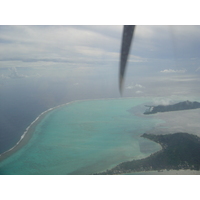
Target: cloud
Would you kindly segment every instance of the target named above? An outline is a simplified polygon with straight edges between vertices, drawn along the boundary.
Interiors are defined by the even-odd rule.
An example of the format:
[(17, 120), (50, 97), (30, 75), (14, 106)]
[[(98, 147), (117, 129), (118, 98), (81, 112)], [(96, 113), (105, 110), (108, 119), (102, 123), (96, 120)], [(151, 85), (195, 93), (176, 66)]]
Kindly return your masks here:
[[(92, 78), (95, 74), (98, 79), (106, 76), (109, 82), (119, 75), (117, 75), (119, 66), (121, 42), (123, 26), (1, 26), (0, 33), (0, 67), (5, 67), (9, 68), (14, 67), (22, 67), (38, 69), (42, 68), (46, 70), (62, 68), (60, 71), (67, 69), (66, 73), (74, 77), (85, 76)], [(158, 72), (165, 74), (170, 73), (179, 75), (188, 72), (194, 73), (196, 69), (200, 66), (200, 60), (197, 54), (200, 43), (199, 35), (200, 28), (197, 26), (184, 26), (180, 27), (176, 26), (172, 28), (175, 36), (173, 41), (170, 35), (170, 26), (137, 26), (130, 52), (126, 76), (126, 79), (136, 80), (136, 77), (145, 78), (160, 75)], [(130, 84), (125, 89), (129, 89), (141, 90), (140, 84)], [(177, 68), (173, 68), (175, 55), (174, 55), (173, 47), (174, 45), (177, 53)], [(188, 50), (187, 60), (182, 52)], [(190, 58), (198, 58), (192, 60)], [(176, 44), (173, 44), (174, 40)], [(187, 41), (184, 40), (186, 37)]]
[(1, 44), (0, 49), (0, 63), (5, 62), (10, 63), (10, 67), (12, 67), (12, 62), (14, 61), (34, 63), (37, 62), (43, 62), (43, 66), (49, 62), (60, 63), (86, 64), (97, 63), (101, 62), (101, 64), (111, 61), (116, 62), (119, 58), (119, 53), (121, 37), (122, 26), (2, 26), (0, 30), (0, 40)]
[(166, 69), (162, 71), (159, 72), (164, 73), (184, 73), (188, 70), (182, 69), (184, 70), (176, 70), (170, 69)]
[(173, 103), (174, 101), (172, 99), (166, 98), (155, 98), (153, 101), (154, 105), (169, 105)]
[(140, 84), (132, 84), (134, 83), (131, 84), (126, 87), (127, 91), (129, 90), (129, 91), (133, 90), (136, 94), (141, 94), (145, 92), (142, 91), (145, 87)]
[(139, 90), (135, 92), (137, 93), (135, 94), (140, 94), (144, 92)]
[(181, 77), (177, 78), (179, 77), (175, 77), (171, 79), (167, 79), (170, 81), (179, 82), (194, 82), (198, 80), (199, 79), (193, 78), (188, 78), (190, 77), (186, 78), (185, 77)]
[(140, 84), (134, 84), (136, 85), (131, 84), (127, 86), (126, 89), (132, 89), (137, 88), (135, 89), (140, 88), (146, 88)]
[(13, 67), (9, 69), (10, 73), (8, 76), (8, 77), (13, 78), (25, 78), (28, 76), (21, 74), (19, 74), (16, 68), (17, 67)]
[(9, 77), (3, 74), (0, 74), (0, 78), (4, 79), (8, 79)]
[(146, 58), (144, 58), (140, 56), (130, 55), (129, 58), (129, 62), (133, 62), (137, 63), (144, 62), (148, 62), (148, 59)]
[(139, 84), (136, 84), (135, 87), (138, 88), (145, 88), (145, 87)]

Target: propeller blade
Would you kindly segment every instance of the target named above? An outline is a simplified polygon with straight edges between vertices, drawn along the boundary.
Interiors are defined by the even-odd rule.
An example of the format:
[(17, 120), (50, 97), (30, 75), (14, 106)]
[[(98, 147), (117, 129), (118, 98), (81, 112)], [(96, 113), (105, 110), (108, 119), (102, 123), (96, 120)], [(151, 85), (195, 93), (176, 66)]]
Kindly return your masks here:
[(120, 62), (119, 79), (119, 88), (121, 95), (122, 93), (124, 79), (125, 69), (126, 71), (126, 66), (130, 49), (133, 36), (135, 27), (135, 25), (124, 25), (123, 31), (122, 42), (121, 51)]

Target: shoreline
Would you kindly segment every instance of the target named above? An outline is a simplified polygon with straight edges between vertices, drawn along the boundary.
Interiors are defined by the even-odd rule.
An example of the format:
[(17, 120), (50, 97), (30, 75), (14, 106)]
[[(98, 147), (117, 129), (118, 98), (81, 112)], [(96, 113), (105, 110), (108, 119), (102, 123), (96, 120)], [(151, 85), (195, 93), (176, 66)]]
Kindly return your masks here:
[(120, 175), (200, 175), (200, 171), (196, 170), (187, 169), (183, 170), (185, 169), (175, 170), (169, 170), (166, 169), (157, 171), (156, 170), (152, 171), (148, 171), (132, 172), (133, 173), (129, 172), (131, 173), (119, 174)]
[(197, 135), (186, 133), (182, 133), (180, 132), (178, 133), (163, 135), (144, 134), (140, 136), (148, 139), (160, 144), (162, 147), (161, 151), (156, 152), (145, 158), (120, 163), (120, 164), (113, 168), (102, 172), (97, 173), (94, 175), (124, 175), (133, 174), (137, 175), (141, 174), (145, 175), (173, 174), (171, 175), (179, 174), (181, 175), (186, 174), (190, 175), (195, 174), (200, 174), (200, 143), (200, 139)]
[(43, 112), (26, 128), (24, 132), (20, 138), (20, 139), (13, 147), (6, 151), (1, 154), (0, 155), (0, 162), (2, 161), (13, 154), (19, 150), (25, 145), (27, 144), (27, 143), (31, 138), (34, 132), (35, 128), (46, 115), (46, 114), (55, 109), (68, 104), (73, 102), (69, 102), (69, 103), (59, 105), (59, 106), (54, 107), (50, 108), (47, 110)]
[(112, 100), (116, 99), (117, 100), (124, 99), (128, 99), (141, 98), (139, 97), (120, 97), (118, 98), (108, 98), (96, 99), (92, 99), (76, 100), (59, 105), (48, 109), (43, 112), (36, 117), (34, 121), (26, 128), (24, 132), (20, 138), (20, 139), (13, 147), (6, 151), (1, 154), (0, 155), (0, 162), (2, 161), (16, 152), (22, 148), (22, 147), (26, 145), (29, 140), (30, 140), (34, 132), (35, 128), (46, 115), (48, 113), (53, 110), (58, 108), (64, 106), (77, 102), (91, 101), (100, 100)]

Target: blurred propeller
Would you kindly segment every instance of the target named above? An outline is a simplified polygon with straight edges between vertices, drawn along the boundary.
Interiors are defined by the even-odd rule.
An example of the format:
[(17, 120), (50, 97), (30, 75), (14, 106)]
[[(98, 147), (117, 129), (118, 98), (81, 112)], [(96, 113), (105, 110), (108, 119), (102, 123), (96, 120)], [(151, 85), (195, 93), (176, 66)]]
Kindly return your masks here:
[(121, 51), (120, 61), (119, 78), (119, 86), (120, 94), (122, 94), (124, 78), (126, 67), (127, 62), (130, 49), (133, 36), (135, 27), (135, 25), (124, 25), (123, 30), (122, 42)]

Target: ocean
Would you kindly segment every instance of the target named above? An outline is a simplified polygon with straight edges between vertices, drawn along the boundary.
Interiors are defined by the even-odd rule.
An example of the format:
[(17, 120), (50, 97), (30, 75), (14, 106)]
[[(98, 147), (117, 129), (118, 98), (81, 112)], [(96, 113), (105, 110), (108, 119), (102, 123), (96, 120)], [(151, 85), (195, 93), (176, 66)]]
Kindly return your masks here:
[(145, 132), (164, 122), (154, 117), (143, 115), (146, 103), (151, 102), (151, 98), (140, 97), (142, 98), (130, 98), (108, 99), (74, 101), (56, 108), (48, 112), (36, 122), (37, 124), (32, 131), (32, 136), (28, 142), (19, 150), (7, 158), (0, 162), (0, 173), (3, 174), (67, 174), (92, 174), (106, 170), (111, 168), (122, 162), (130, 160), (144, 158), (161, 149), (160, 145), (144, 138), (140, 137)]
[(39, 95), (37, 91), (30, 83), (30, 81), (22, 79), (11, 79), (7, 80), (4, 80), (3, 85), (0, 89), (0, 147), (0, 154), (6, 151), (14, 146), (19, 140), (21, 136), (25, 130), (36, 117), (42, 112), (48, 109), (48, 105), (46, 105), (41, 101), (40, 101), (38, 97)]

